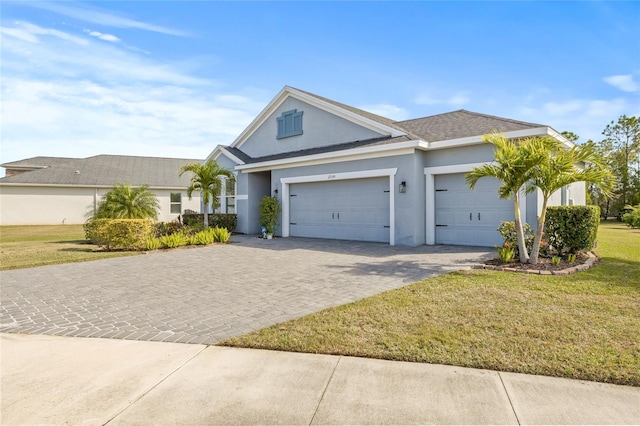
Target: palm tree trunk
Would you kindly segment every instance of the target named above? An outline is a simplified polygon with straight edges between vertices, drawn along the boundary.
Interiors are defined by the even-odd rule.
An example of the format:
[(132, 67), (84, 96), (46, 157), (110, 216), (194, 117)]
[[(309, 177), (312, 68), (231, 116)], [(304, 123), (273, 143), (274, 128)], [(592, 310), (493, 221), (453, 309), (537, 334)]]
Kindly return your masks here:
[(515, 225), (518, 243), (520, 263), (528, 263), (529, 257), (525, 242), (524, 233), (521, 218), (519, 204), (519, 196), (518, 192), (515, 192), (514, 197), (514, 211)]
[(546, 215), (548, 197), (544, 196), (543, 199), (543, 204), (541, 214), (538, 220), (538, 224), (532, 249), (531, 255), (529, 261), (530, 264), (536, 264), (538, 260), (541, 240), (544, 232), (544, 226)]

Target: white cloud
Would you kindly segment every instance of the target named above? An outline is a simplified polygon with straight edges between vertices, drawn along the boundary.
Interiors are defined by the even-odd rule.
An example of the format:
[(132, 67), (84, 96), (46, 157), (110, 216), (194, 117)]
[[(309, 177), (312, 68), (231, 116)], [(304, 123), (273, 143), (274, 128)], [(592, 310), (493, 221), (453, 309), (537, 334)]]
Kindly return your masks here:
[(414, 103), (420, 105), (444, 105), (454, 107), (460, 107), (469, 104), (471, 100), (466, 93), (460, 92), (451, 96), (437, 97), (427, 93), (420, 95), (413, 100)]
[(605, 77), (603, 80), (607, 83), (613, 86), (622, 91), (632, 93), (640, 90), (640, 84), (634, 81), (633, 76), (634, 75), (629, 74), (625, 75), (616, 75)]
[(572, 131), (580, 136), (580, 141), (591, 139), (597, 141), (602, 139), (602, 131), (606, 124), (624, 114), (629, 115), (640, 115), (640, 105), (623, 98), (614, 99), (572, 99), (557, 101), (550, 101), (537, 106), (527, 105), (519, 108), (517, 118), (527, 121), (549, 125), (558, 131)]
[(79, 45), (87, 45), (88, 41), (80, 37), (74, 36), (65, 32), (54, 29), (44, 28), (27, 22), (17, 21), (14, 27), (2, 26), (2, 33), (30, 43), (39, 43), (38, 35), (47, 36), (52, 36), (62, 40), (69, 41)]
[(393, 119), (399, 121), (403, 120), (408, 119), (410, 114), (406, 109), (389, 104), (372, 104), (368, 105), (359, 106), (358, 108), (384, 117)]
[(189, 35), (187, 32), (152, 24), (121, 16), (116, 15), (109, 11), (94, 7), (77, 3), (71, 3), (74, 5), (69, 7), (69, 3), (52, 2), (46, 3), (26, 2), (25, 5), (48, 10), (72, 18), (105, 26), (121, 28), (131, 28), (171, 35), (184, 37)]
[(95, 37), (102, 40), (112, 42), (119, 42), (122, 40), (121, 39), (113, 35), (109, 34), (105, 34), (97, 31), (85, 30), (84, 29), (85, 33), (86, 33), (93, 37)]
[(25, 22), (3, 29), (3, 53), (1, 93), (2, 103), (2, 147), (0, 163), (41, 155), (83, 157), (104, 153), (109, 154), (204, 158), (219, 144), (230, 144), (265, 104), (264, 93), (250, 89), (223, 90), (221, 84), (212, 78), (197, 77), (194, 72), (209, 65), (199, 62), (207, 59), (173, 62), (134, 52), (122, 43), (101, 43), (95, 34), (83, 33), (79, 36), (50, 30)]

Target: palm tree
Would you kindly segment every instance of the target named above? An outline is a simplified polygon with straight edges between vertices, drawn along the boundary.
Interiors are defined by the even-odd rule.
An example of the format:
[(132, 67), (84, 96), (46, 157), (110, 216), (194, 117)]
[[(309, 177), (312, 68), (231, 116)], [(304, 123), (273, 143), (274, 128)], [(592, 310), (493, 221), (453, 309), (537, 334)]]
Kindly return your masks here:
[(227, 177), (231, 182), (235, 182), (235, 176), (231, 170), (220, 167), (215, 160), (210, 159), (204, 163), (193, 163), (185, 164), (180, 170), (179, 175), (181, 176), (188, 171), (194, 174), (191, 178), (189, 187), (187, 189), (187, 194), (190, 200), (194, 191), (200, 192), (205, 209), (204, 216), (204, 227), (208, 229), (208, 206), (211, 201), (213, 205), (217, 205), (219, 196), (222, 186), (222, 181), (221, 176)]
[(154, 193), (148, 190), (149, 185), (142, 185), (138, 187), (131, 187), (129, 183), (121, 183), (115, 185), (112, 189), (103, 196), (95, 212), (92, 216), (96, 219), (157, 219), (159, 207), (159, 202)]
[[(600, 188), (604, 194), (609, 194), (614, 182), (613, 176), (604, 164), (602, 159), (592, 145), (575, 146), (569, 150), (565, 150), (559, 147), (547, 153), (540, 162), (534, 165), (532, 177), (527, 187), (532, 190), (540, 189), (543, 197), (542, 209), (539, 218), (533, 246), (529, 262), (535, 264), (538, 260), (540, 245), (544, 229), (548, 201), (552, 194), (561, 188), (576, 182), (592, 183)], [(529, 149), (545, 149), (540, 146), (530, 146)], [(582, 163), (583, 167), (578, 166)]]
[(492, 164), (486, 164), (475, 168), (465, 176), (466, 184), (473, 190), (478, 180), (484, 177), (493, 177), (502, 182), (498, 190), (499, 197), (503, 199), (513, 198), (514, 204), (514, 215), (518, 244), (520, 262), (527, 263), (529, 256), (526, 247), (520, 211), (520, 190), (524, 188), (527, 194), (535, 189), (524, 186), (532, 179), (532, 171), (535, 164), (542, 160), (544, 153), (534, 149), (522, 149), (523, 146), (542, 144), (554, 146), (558, 143), (550, 138), (526, 138), (519, 141), (510, 140), (500, 133), (495, 132), (484, 136), (483, 140), (495, 146), (495, 158)]

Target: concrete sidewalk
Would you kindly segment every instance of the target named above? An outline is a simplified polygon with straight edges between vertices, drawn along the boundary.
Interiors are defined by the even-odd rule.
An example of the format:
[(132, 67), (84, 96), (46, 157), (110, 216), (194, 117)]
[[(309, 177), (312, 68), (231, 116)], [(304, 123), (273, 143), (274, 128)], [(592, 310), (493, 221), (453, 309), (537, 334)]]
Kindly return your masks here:
[(335, 356), (303, 354), (170, 343), (28, 335), (0, 334), (1, 398), (1, 425), (46, 424), (422, 424), (640, 424), (640, 388), (456, 367)]

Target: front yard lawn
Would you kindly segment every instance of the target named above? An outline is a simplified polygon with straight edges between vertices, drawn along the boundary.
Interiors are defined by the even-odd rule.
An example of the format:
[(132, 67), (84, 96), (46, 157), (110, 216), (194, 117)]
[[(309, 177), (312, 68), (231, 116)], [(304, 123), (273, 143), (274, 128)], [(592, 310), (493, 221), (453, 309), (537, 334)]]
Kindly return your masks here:
[(0, 270), (24, 268), (54, 264), (76, 262), (138, 254), (141, 252), (110, 252), (102, 251), (86, 240), (82, 225), (54, 225), (44, 226), (0, 226)]
[(447, 274), (335, 308), (224, 341), (221, 345), (303, 352), (345, 355), (452, 365), (640, 386), (640, 230), (632, 230), (619, 223), (606, 223), (600, 226), (598, 253), (602, 260), (595, 268), (569, 276), (543, 276), (481, 270), (470, 270)]

